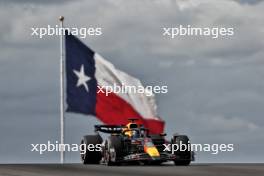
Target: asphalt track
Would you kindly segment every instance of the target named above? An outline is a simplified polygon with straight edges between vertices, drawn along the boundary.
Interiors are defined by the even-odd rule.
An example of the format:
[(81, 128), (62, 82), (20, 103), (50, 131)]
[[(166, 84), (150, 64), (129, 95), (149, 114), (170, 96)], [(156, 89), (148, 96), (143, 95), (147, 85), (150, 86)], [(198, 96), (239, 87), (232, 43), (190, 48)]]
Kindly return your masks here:
[(98, 176), (144, 176), (148, 175), (155, 176), (171, 176), (169, 175), (178, 176), (212, 176), (264, 176), (264, 164), (196, 164), (188, 166), (174, 166), (169, 164), (160, 166), (116, 166), (94, 165), (68, 164), (6, 164), (2, 164), (0, 167), (0, 176), (46, 176), (50, 175), (55, 176), (87, 176), (91, 175)]

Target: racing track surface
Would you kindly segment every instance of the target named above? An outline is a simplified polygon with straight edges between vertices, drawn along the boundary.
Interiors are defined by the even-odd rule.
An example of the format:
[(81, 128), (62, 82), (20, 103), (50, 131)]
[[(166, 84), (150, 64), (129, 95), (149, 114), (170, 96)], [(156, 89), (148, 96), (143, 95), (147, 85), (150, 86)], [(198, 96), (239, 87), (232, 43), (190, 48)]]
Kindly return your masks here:
[(175, 166), (170, 164), (159, 166), (116, 166), (94, 165), (68, 164), (60, 165), (62, 164), (2, 164), (0, 167), (0, 176), (45, 176), (49, 175), (56, 176), (80, 176), (84, 175), (87, 176), (91, 175), (98, 176), (144, 176), (148, 175), (155, 176), (167, 176), (171, 175), (176, 176), (190, 176), (188, 175), (197, 176), (206, 176), (210, 175), (215, 176), (252, 176), (264, 176), (264, 164), (196, 164), (188, 166)]

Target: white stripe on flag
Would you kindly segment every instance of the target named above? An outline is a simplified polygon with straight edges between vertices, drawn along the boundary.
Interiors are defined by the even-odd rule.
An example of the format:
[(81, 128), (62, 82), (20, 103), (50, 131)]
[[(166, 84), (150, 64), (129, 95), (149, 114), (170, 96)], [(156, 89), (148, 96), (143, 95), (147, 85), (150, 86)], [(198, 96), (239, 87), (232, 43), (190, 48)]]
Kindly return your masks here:
[[(95, 74), (96, 80), (97, 78), (98, 85), (103, 87), (105, 86), (109, 86), (113, 87), (114, 85), (118, 86), (122, 86), (122, 84), (126, 86), (137, 86), (135, 87), (143, 86), (139, 79), (133, 77), (124, 72), (119, 70), (115, 68), (115, 66), (106, 60), (101, 56), (99, 54), (95, 53), (94, 57), (96, 70)], [(157, 111), (156, 110), (157, 108), (155, 100), (154, 94), (151, 96), (146, 96), (146, 94), (136, 93), (131, 92), (133, 93), (116, 93), (116, 95), (120, 97), (126, 101), (128, 103), (133, 106), (133, 107), (143, 118), (150, 119), (160, 120), (157, 115)]]

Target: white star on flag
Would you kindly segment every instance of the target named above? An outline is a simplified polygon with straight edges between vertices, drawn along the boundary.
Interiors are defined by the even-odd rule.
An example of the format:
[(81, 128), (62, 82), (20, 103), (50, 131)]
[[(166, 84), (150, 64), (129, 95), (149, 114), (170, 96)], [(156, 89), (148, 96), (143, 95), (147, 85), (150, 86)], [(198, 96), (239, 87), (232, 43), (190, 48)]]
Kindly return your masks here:
[(78, 78), (78, 81), (76, 86), (79, 87), (82, 85), (84, 86), (87, 92), (89, 92), (89, 88), (87, 84), (87, 80), (88, 82), (91, 78), (86, 75), (85, 74), (84, 69), (84, 65), (81, 65), (80, 71), (74, 70), (73, 71)]

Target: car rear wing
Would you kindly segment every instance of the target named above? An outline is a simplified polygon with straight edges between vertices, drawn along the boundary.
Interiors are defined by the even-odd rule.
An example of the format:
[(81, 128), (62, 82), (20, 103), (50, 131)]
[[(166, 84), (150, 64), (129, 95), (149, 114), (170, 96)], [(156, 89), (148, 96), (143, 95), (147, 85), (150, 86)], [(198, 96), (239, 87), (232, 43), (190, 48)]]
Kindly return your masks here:
[(95, 125), (94, 128), (95, 128), (95, 132), (111, 133), (111, 134), (113, 133), (118, 134), (122, 133), (123, 129), (127, 126), (121, 125)]

